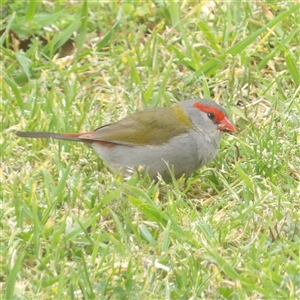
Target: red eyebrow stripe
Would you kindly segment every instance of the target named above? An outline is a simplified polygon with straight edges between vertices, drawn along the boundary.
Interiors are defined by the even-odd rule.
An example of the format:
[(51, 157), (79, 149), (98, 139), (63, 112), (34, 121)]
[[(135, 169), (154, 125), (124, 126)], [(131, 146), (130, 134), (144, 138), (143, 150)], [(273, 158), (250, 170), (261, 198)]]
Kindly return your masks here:
[(213, 113), (215, 116), (216, 117), (215, 122), (218, 123), (222, 121), (226, 116), (223, 112), (216, 108), (212, 106), (207, 105), (203, 105), (197, 102), (194, 105), (194, 106), (203, 112), (208, 113)]

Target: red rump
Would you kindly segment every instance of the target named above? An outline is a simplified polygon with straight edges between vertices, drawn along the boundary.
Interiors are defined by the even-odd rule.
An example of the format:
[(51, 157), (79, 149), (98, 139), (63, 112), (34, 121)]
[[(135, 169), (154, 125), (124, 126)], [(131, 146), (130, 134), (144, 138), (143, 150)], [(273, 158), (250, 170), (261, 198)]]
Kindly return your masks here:
[(86, 134), (92, 134), (93, 132), (92, 130), (91, 132), (79, 133), (62, 133), (62, 135), (67, 136), (74, 137), (78, 137), (78, 139), (81, 135)]
[[(61, 135), (66, 136), (73, 137), (77, 138), (82, 141), (89, 143), (93, 143), (94, 142), (106, 147), (111, 148), (112, 148), (116, 145), (115, 144), (110, 142), (98, 140), (97, 139), (93, 139), (93, 135), (94, 131), (90, 131), (92, 132), (78, 133), (64, 133)], [(87, 137), (80, 139), (80, 136), (87, 135), (89, 135), (90, 133), (91, 137), (90, 139)]]
[(100, 141), (94, 141), (97, 143), (103, 146), (110, 148), (114, 148), (115, 144), (110, 142)]

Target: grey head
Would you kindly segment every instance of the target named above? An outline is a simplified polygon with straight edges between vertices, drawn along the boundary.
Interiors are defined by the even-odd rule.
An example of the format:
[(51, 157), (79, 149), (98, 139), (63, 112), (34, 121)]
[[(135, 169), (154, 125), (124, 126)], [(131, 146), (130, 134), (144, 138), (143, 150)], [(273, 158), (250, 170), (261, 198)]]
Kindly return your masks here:
[(218, 141), (222, 138), (225, 130), (220, 129), (219, 126), (225, 118), (227, 121), (227, 116), (226, 112), (222, 106), (213, 101), (205, 99), (191, 99), (186, 101), (180, 102), (184, 110), (191, 120), (194, 125), (196, 130), (203, 133), (212, 139)]

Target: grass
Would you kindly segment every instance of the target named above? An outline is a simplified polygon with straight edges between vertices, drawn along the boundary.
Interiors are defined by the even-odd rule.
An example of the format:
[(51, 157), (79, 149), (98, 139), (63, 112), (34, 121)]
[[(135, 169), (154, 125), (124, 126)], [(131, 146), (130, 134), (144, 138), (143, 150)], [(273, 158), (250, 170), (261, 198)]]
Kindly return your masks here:
[[(2, 299), (300, 299), (299, 253), (300, 241), (299, 218), (300, 180), (299, 21), (299, 5), (294, 1), (270, 2), (164, 2), (160, 1), (138, 2), (40, 2), (7, 1), (2, 4), (1, 97), (1, 252), (0, 289)], [(212, 98), (224, 106), (239, 130), (238, 134), (228, 136), (223, 140), (217, 159), (187, 179), (167, 184), (163, 182), (152, 183), (135, 175), (127, 181), (112, 175), (93, 151), (80, 144), (54, 141), (21, 139), (14, 135), (15, 130), (67, 132), (88, 131), (146, 107), (166, 106), (193, 97)], [(30, 48), (21, 48), (28, 37), (32, 37)]]

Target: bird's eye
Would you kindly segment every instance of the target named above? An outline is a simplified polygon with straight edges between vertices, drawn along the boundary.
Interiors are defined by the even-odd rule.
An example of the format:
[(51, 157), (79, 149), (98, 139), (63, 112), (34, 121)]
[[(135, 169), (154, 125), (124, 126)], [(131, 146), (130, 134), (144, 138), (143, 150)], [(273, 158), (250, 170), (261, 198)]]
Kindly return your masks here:
[(215, 115), (214, 114), (209, 112), (210, 113), (207, 113), (208, 118), (213, 121), (215, 120)]

